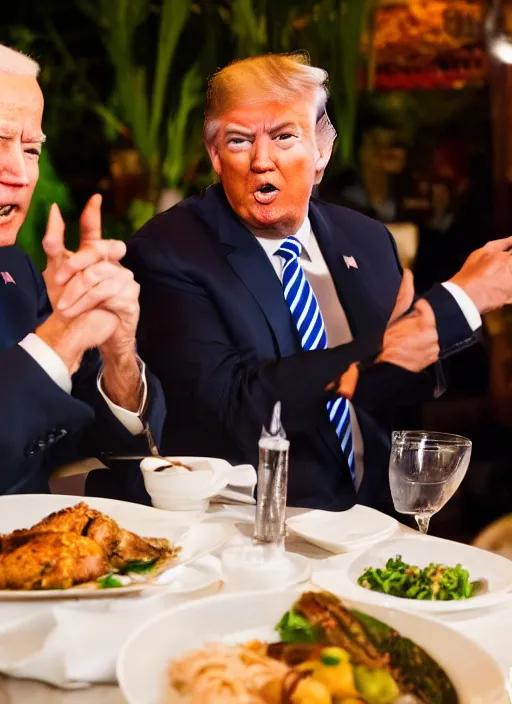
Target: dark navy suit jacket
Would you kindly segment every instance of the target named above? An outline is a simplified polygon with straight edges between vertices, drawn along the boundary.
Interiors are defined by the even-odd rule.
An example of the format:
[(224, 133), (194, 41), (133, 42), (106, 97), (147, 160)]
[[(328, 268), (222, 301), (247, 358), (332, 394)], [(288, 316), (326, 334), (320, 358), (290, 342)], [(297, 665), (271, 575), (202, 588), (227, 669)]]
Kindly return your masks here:
[[(309, 210), (312, 227), (332, 276), (342, 306), (348, 319), (355, 341), (333, 349), (303, 352), (283, 295), (281, 283), (260, 244), (234, 215), (219, 184), (155, 217), (130, 239), (126, 261), (141, 285), (140, 350), (163, 384), (168, 410), (162, 442), (165, 453), (220, 456), (232, 462), (258, 464), (258, 440), (263, 424), (268, 423), (275, 401), (282, 401), (282, 420), (291, 443), (290, 455), (289, 504), (335, 510), (347, 509), (357, 501), (377, 506), (389, 499), (387, 472), (390, 443), (390, 422), (392, 409), (442, 392), (442, 374), (435, 368), (418, 375), (381, 363), (361, 373), (354, 404), (363, 435), (365, 474), (357, 499), (335, 431), (328, 420), (325, 405), (329, 395), (324, 388), (346, 370), (351, 363), (375, 357), (400, 286), (401, 272), (394, 241), (384, 226), (357, 213), (312, 199)], [(435, 310), (443, 355), (473, 342), (475, 338), (453, 297), (440, 285), (427, 295)], [(347, 268), (343, 256), (353, 256), (359, 268)]]
[[(48, 480), (51, 473), (59, 465), (86, 457), (103, 457), (103, 453), (124, 454), (148, 454), (148, 446), (144, 435), (133, 436), (112, 414), (97, 388), (97, 378), (100, 365), (99, 354), (94, 350), (85, 354), (81, 367), (73, 377), (72, 395), (65, 393), (29, 354), (16, 344), (50, 315), (51, 310), (42, 276), (37, 272), (28, 256), (15, 246), (0, 247), (0, 494), (48, 492)], [(136, 463), (123, 463), (114, 469), (96, 473), (94, 480), (97, 493), (128, 500), (149, 501)], [(156, 441), (160, 439), (165, 413), (163, 394), (159, 382), (148, 373), (148, 402), (144, 421), (149, 423)]]

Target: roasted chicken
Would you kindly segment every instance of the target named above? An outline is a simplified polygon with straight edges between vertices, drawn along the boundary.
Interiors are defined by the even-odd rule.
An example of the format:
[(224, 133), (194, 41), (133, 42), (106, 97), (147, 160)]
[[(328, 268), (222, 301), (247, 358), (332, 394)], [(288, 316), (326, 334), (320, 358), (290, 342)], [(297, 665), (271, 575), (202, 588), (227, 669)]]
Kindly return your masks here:
[(0, 555), (0, 588), (22, 590), (51, 589), (65, 589), (78, 584), (94, 580), (107, 573), (110, 569), (108, 559), (101, 547), (91, 539), (67, 531), (66, 533), (37, 533), (19, 547), (5, 554)]
[(75, 506), (51, 514), (29, 529), (17, 530), (10, 534), (0, 536), (0, 589), (62, 589), (93, 580), (113, 570), (121, 570), (133, 561), (149, 561), (166, 562), (177, 556), (179, 549), (171, 545), (167, 539), (143, 538), (119, 527), (113, 519), (81, 502)]

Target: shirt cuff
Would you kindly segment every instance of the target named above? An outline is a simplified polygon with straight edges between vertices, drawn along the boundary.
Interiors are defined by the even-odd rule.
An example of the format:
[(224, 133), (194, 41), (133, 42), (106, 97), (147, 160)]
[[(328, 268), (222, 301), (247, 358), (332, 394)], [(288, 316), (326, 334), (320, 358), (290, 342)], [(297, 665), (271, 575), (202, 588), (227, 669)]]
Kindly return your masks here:
[(474, 333), (482, 324), (482, 320), (479, 311), (471, 299), (461, 287), (451, 282), (445, 282), (441, 285), (448, 290), (456, 300), (470, 327)]
[(98, 389), (112, 413), (132, 435), (138, 435), (142, 433), (144, 428), (141, 418), (142, 412), (145, 407), (147, 399), (147, 392), (146, 371), (145, 364), (140, 360), (138, 360), (140, 369), (142, 386), (143, 388), (142, 399), (138, 412), (133, 412), (129, 411), (113, 403), (107, 396), (103, 390), (101, 382), (102, 376), (102, 371), (98, 376), (97, 383)]
[(35, 333), (30, 333), (18, 343), (43, 369), (58, 386), (65, 392), (71, 394), (72, 382), (66, 365), (57, 353)]

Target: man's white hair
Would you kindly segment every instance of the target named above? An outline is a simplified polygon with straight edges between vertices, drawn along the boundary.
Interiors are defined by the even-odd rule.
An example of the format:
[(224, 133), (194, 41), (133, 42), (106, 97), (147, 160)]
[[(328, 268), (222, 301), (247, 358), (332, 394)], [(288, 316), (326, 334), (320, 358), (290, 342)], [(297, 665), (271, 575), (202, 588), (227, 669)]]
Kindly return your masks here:
[(18, 51), (1, 44), (0, 45), (0, 72), (6, 73), (19, 76), (30, 76), (35, 78), (39, 75), (40, 67), (38, 63), (29, 57)]

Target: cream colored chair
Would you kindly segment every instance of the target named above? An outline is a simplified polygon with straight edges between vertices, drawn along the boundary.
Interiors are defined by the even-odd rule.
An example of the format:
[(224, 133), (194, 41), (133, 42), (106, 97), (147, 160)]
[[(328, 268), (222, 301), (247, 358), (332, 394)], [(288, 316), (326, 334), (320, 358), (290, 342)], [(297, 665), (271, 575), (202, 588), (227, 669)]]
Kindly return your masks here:
[(481, 531), (474, 540), (472, 544), (476, 547), (493, 552), (508, 558), (512, 560), (512, 514), (508, 514), (494, 521)]
[(419, 244), (419, 230), (417, 226), (412, 223), (403, 222), (392, 223), (387, 226), (394, 238), (396, 243), (400, 262), (403, 268), (412, 269), (415, 261)]
[(106, 467), (101, 461), (95, 458), (88, 458), (81, 461), (61, 466), (53, 472), (49, 483), (51, 492), (57, 494), (62, 494), (80, 496), (84, 495), (85, 482), (89, 472), (99, 469), (105, 469)]

